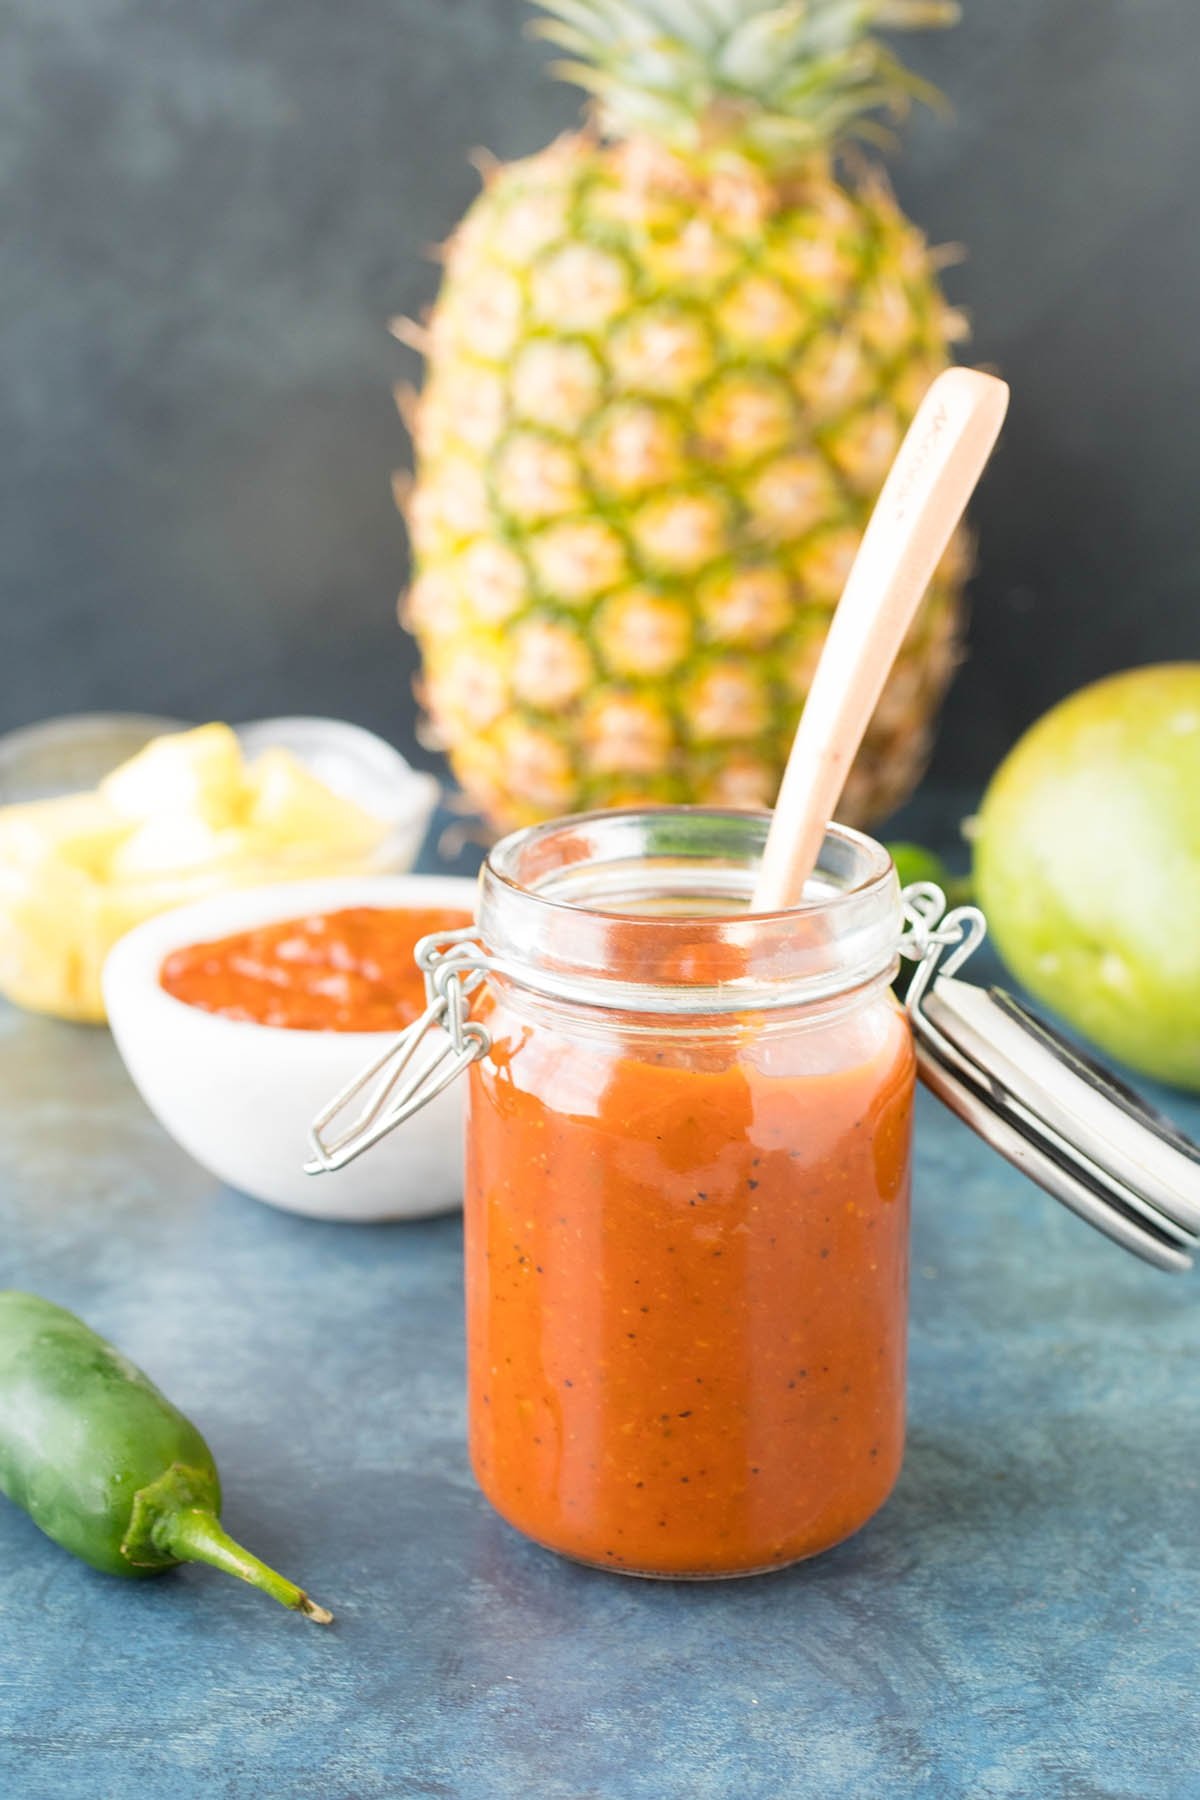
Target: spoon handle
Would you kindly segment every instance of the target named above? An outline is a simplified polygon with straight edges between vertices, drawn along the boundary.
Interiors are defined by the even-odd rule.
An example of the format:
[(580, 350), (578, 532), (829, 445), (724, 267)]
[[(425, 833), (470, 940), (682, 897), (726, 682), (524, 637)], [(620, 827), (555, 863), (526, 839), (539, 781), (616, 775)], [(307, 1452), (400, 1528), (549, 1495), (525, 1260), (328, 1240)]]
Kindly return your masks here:
[(938, 376), (925, 395), (888, 474), (839, 602), (793, 743), (763, 855), (751, 910), (772, 911), (798, 904), (821, 849), (827, 822), (834, 814), (852, 764), (909, 625), (991, 453), (1007, 409), (1009, 391), (1005, 382), (976, 370), (955, 367)]

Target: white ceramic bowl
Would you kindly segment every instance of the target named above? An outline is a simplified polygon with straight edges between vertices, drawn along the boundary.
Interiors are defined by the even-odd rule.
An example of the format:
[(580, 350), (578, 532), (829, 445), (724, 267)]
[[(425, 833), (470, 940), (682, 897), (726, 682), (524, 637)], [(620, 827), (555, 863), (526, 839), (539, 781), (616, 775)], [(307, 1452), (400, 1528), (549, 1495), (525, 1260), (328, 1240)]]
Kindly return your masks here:
[(313, 1176), (303, 1174), (309, 1123), (324, 1104), (384, 1049), (393, 1032), (314, 1032), (233, 1021), (185, 1004), (164, 992), (158, 980), (162, 962), (175, 949), (276, 921), (361, 905), (439, 907), (474, 912), (475, 882), (462, 878), (418, 875), (340, 877), (217, 894), (146, 921), (122, 938), (107, 958), (102, 982), (112, 1032), (132, 1079), (159, 1122), (186, 1151), (221, 1180), (271, 1205), (325, 1219), (368, 1221), (422, 1217), (453, 1209), (461, 1203), (462, 1082), (455, 1082), (428, 1106), (344, 1170)]

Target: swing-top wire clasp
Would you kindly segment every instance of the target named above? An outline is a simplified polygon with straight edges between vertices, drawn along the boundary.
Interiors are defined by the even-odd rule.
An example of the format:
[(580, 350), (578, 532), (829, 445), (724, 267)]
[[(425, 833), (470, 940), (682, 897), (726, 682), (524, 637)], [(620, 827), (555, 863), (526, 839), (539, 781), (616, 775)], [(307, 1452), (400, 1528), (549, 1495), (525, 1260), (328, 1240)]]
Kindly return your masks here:
[[(417, 943), (415, 958), (425, 977), (426, 1006), (422, 1014), (390, 1043), (383, 1053), (329, 1101), (310, 1125), (306, 1173), (317, 1174), (341, 1170), (440, 1094), (473, 1062), (488, 1054), (492, 1042), (484, 1025), (470, 1017), (469, 1002), (489, 972), (506, 972), (508, 965), (484, 952), (474, 927), (428, 935)], [(934, 883), (916, 883), (903, 890), (905, 930), (899, 946), (901, 954), (920, 963), (911, 987), (922, 990), (944, 950), (949, 950), (943, 972), (953, 972), (977, 945), (986, 929), (978, 908), (961, 907), (945, 912), (945, 897)]]
[[(303, 1166), (308, 1174), (330, 1173), (349, 1164), (447, 1088), (468, 1065), (487, 1054), (492, 1042), (484, 1025), (469, 1017), (469, 998), (482, 982), (491, 962), (480, 946), (475, 927), (428, 935), (416, 945), (415, 958), (424, 975), (427, 1005), (421, 1015), (400, 1034), (379, 1057), (333, 1097), (312, 1122), (309, 1132), (310, 1156)], [(363, 1105), (338, 1134), (337, 1123), (365, 1094)]]
[[(897, 948), (915, 967), (904, 998), (915, 1044), (918, 1071), (926, 1086), (979, 1135), (1062, 1203), (1125, 1248), (1162, 1269), (1187, 1270), (1200, 1244), (1200, 1149), (1115, 1077), (1008, 993), (955, 979), (958, 971), (987, 935), (984, 916), (974, 905), (948, 907), (940, 887), (923, 881), (903, 889), (903, 928)], [(331, 1101), (311, 1124), (308, 1173), (342, 1169), (439, 1094), (492, 1047), (488, 1029), (470, 1014), (471, 1000), (487, 979), (521, 979), (522, 969), (484, 950), (474, 927), (424, 937), (415, 950), (427, 990), (425, 1011)]]
[(910, 1013), (917, 1007), (935, 972), (951, 977), (982, 944), (987, 934), (986, 917), (976, 905), (961, 905), (948, 910), (944, 891), (935, 882), (923, 881), (909, 884), (902, 891), (904, 929), (898, 946), (901, 956), (918, 964), (908, 988), (906, 1004)]

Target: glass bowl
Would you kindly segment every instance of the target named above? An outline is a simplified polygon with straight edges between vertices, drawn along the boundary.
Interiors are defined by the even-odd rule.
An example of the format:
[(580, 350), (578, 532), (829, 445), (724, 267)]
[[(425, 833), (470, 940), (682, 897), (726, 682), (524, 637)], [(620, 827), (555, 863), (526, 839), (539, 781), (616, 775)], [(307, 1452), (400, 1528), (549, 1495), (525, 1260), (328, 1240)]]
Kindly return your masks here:
[[(331, 789), (380, 819), (387, 830), (369, 852), (342, 859), (302, 843), (281, 845), (228, 866), (202, 865), (115, 884), (67, 864), (28, 864), (0, 857), (0, 993), (36, 1010), (91, 1022), (105, 1018), (99, 978), (105, 957), (124, 932), (153, 915), (222, 890), (336, 875), (397, 875), (410, 871), (424, 842), (441, 791), (435, 777), (413, 769), (395, 749), (373, 733), (346, 721), (293, 717), (254, 721), (233, 727), (248, 761), (269, 748), (285, 748)], [(0, 736), (0, 808), (89, 790), (154, 737), (187, 728), (182, 720), (139, 714), (85, 714), (57, 719)]]

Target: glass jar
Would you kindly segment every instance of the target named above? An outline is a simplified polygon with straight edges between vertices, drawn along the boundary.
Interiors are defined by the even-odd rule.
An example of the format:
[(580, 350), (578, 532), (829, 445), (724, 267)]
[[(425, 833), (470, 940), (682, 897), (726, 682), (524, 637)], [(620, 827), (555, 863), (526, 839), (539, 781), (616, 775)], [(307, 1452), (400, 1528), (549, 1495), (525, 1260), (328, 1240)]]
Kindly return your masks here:
[[(910, 1163), (914, 1076), (1048, 1191), (1126, 1248), (1164, 1269), (1187, 1269), (1200, 1236), (1200, 1151), (1008, 995), (955, 978), (986, 927), (973, 907), (943, 914), (944, 896), (926, 883), (901, 891), (886, 849), (834, 824), (800, 907), (766, 915), (747, 911), (769, 823), (768, 815), (666, 808), (573, 817), (514, 834), (492, 850), (482, 874), (476, 926), (419, 945), (429, 998), (427, 1013), (313, 1121), (311, 1173), (340, 1169), (468, 1070), (465, 1220), (470, 1450), (481, 1487), (502, 1516), (536, 1541), (583, 1562), (638, 1575), (702, 1579), (766, 1571), (818, 1553), (858, 1530), (889, 1496), (903, 1453)], [(890, 988), (901, 950), (919, 962), (902, 1009)], [(348, 1130), (335, 1124), (366, 1095)]]
[(856, 1531), (884, 1502), (899, 1472), (903, 1445), (910, 1148), (915, 1059), (907, 1023), (890, 990), (901, 929), (900, 891), (887, 853), (851, 831), (832, 829), (807, 904), (790, 914), (745, 914), (767, 826), (757, 815), (700, 813), (600, 815), (543, 826), (505, 840), (487, 861), (480, 890), (479, 937), (500, 966), (471, 1012), (489, 1034), (490, 1052), (470, 1067), (465, 1208), (470, 1450), (480, 1486), (503, 1517), (540, 1543), (585, 1562), (645, 1575), (715, 1577), (772, 1569), (817, 1553)]

